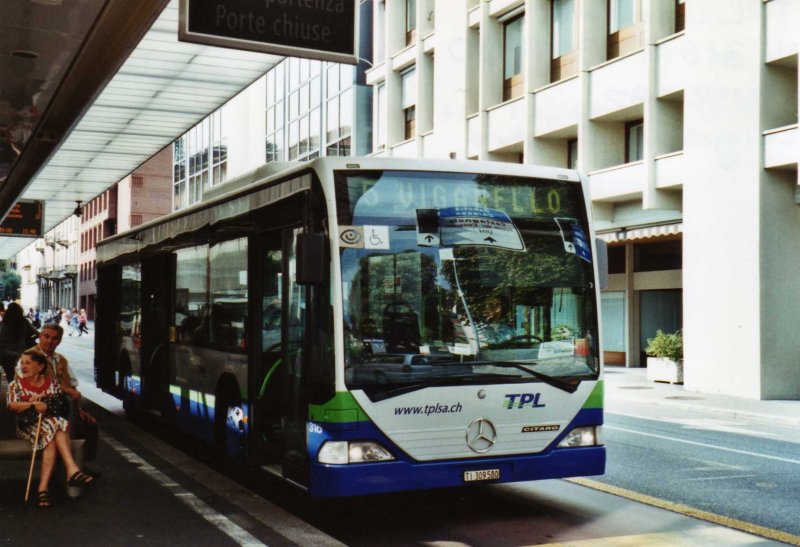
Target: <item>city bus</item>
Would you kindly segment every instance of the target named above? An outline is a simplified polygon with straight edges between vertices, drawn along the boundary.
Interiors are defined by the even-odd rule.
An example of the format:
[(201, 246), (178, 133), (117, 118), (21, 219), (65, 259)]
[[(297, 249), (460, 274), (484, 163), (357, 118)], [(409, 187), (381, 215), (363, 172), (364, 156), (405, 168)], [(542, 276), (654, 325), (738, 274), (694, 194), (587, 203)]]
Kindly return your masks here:
[(98, 296), (95, 369), (98, 387), (121, 398), (127, 415), (153, 414), (204, 440), (222, 458), (245, 462), (306, 489), (314, 497), (337, 497), (422, 489), (603, 474), (606, 453), (602, 441), (603, 387), (598, 310), (606, 249), (594, 239), (586, 184), (577, 172), (566, 169), (477, 161), (331, 157), (276, 167), (271, 163), (208, 191), (201, 202), (100, 242), (97, 247)]

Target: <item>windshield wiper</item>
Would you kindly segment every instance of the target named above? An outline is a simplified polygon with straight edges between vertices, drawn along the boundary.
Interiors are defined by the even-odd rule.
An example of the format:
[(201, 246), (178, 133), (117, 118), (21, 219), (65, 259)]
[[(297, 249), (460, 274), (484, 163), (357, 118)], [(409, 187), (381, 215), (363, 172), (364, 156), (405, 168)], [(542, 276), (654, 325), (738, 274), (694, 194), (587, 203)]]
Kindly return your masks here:
[[(480, 361), (472, 363), (477, 364), (491, 365), (501, 367), (512, 367), (526, 372), (545, 383), (569, 393), (574, 393), (580, 384), (579, 380), (568, 381), (539, 372), (530, 368), (523, 363), (511, 361), (496, 361), (491, 360), (487, 361)], [(533, 361), (530, 365), (537, 365)]]
[(437, 378), (426, 381), (405, 385), (384, 391), (377, 392), (373, 389), (368, 388), (366, 389), (362, 388), (373, 402), (384, 400), (429, 387), (454, 385), (465, 384), (488, 383), (492, 384), (518, 381), (524, 378), (519, 375), (497, 374), (487, 374), (473, 373), (469, 375)]

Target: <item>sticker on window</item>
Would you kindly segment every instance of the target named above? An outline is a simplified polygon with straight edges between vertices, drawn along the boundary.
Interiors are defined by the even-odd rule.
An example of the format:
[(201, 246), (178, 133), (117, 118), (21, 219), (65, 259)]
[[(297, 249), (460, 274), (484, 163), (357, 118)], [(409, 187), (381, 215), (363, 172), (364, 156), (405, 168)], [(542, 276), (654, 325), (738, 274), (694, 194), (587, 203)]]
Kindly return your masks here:
[(497, 247), (518, 251), (524, 251), (525, 247), (520, 234), (516, 226), (505, 211), (476, 207), (450, 207), (439, 209), (439, 222), (441, 245), (448, 246), (471, 245)]
[(389, 232), (389, 226), (366, 225), (363, 227), (364, 249), (373, 249), (388, 250), (390, 247)]

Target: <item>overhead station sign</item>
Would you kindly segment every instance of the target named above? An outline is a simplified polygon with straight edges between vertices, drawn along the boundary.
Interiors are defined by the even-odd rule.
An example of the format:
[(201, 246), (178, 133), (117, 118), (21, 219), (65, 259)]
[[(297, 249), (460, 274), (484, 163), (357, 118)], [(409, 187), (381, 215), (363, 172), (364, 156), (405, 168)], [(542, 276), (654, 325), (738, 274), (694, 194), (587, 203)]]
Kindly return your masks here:
[(43, 228), (44, 206), (42, 201), (21, 201), (16, 203), (9, 213), (0, 224), (0, 236), (12, 236), (37, 238), (43, 236)]
[(289, 56), (302, 57), (343, 63), (358, 64), (358, 12), (356, 0), (180, 0), (179, 40), (189, 42)]

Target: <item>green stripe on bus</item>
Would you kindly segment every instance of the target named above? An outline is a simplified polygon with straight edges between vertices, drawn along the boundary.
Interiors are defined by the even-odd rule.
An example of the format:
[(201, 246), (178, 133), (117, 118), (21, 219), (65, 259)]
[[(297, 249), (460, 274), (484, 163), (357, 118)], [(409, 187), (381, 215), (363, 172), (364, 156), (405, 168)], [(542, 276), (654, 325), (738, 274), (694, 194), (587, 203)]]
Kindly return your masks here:
[(598, 380), (593, 390), (587, 399), (585, 403), (582, 408), (585, 409), (599, 408), (603, 408), (604, 385), (604, 381)]
[(309, 405), (309, 418), (311, 421), (331, 423), (341, 423), (365, 421), (369, 421), (368, 417), (362, 410), (360, 406), (349, 391), (337, 392), (333, 398), (321, 405)]

